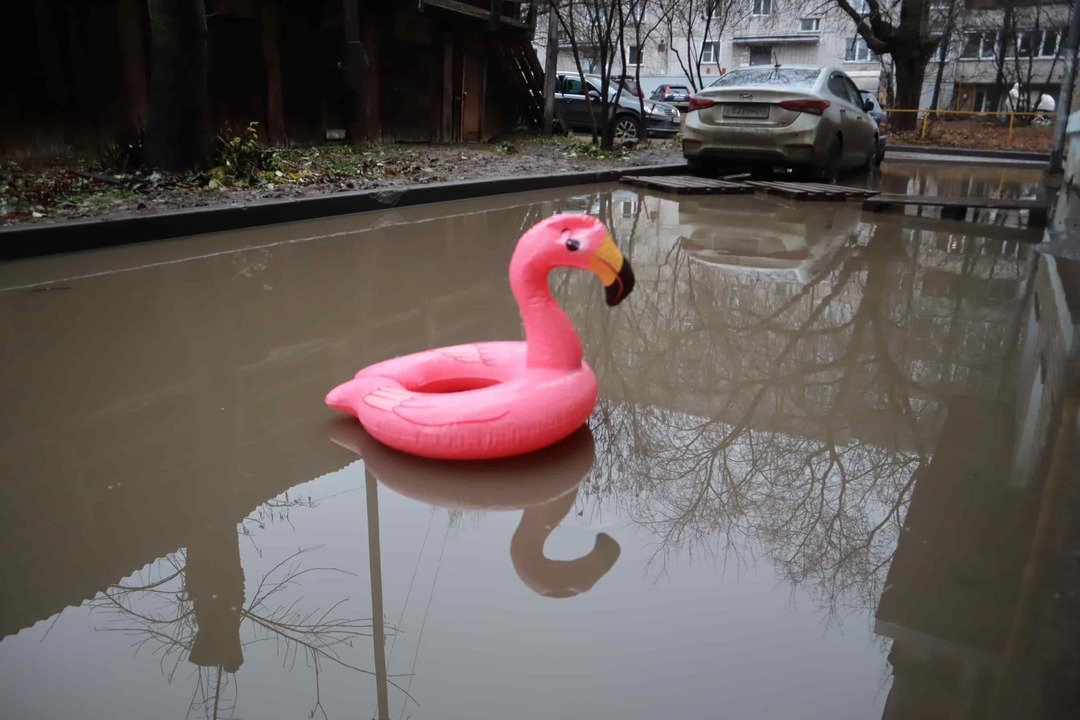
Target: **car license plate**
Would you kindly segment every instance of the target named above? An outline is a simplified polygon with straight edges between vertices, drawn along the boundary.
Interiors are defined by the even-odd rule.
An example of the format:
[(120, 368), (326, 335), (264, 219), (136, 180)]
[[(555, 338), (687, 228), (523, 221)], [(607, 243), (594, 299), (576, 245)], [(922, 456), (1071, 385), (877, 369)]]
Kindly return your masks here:
[(724, 106), (723, 116), (733, 118), (749, 118), (760, 119), (769, 117), (769, 105), (765, 104), (745, 103), (729, 103)]

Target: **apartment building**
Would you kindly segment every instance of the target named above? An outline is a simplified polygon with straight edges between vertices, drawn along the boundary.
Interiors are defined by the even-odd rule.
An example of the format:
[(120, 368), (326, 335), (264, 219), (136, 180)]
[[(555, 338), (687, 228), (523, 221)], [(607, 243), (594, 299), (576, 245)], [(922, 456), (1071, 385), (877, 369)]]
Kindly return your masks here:
[[(659, 17), (660, 7), (650, 7), (639, 16), (631, 7), (630, 17), (645, 38), (640, 44), (635, 42), (635, 28), (627, 27), (627, 73), (640, 72), (642, 87), (646, 94), (659, 85), (667, 83), (707, 85), (727, 70), (747, 65), (770, 64), (830, 65), (843, 68), (862, 89), (878, 91), (883, 68), (881, 61), (854, 32), (852, 21), (828, 3), (799, 0), (734, 0), (712, 16), (694, 10), (691, 4), (665, 18)], [(578, 32), (576, 37), (585, 72), (598, 71), (594, 38), (582, 37), (588, 33)], [(575, 67), (567, 34), (561, 30), (558, 70), (573, 71)], [(534, 42), (542, 62), (545, 54), (546, 34), (540, 26)], [(577, 27), (588, 27), (587, 20)]]
[[(882, 94), (891, 75), (889, 57), (879, 58), (855, 32), (852, 20), (833, 3), (802, 0), (722, 0), (723, 9), (710, 16), (694, 9), (704, 3), (678, 5), (663, 18), (659, 3), (651, 2), (643, 14), (635, 12), (632, 0), (623, 0), (631, 4), (625, 42), (628, 73), (640, 72), (642, 89), (647, 94), (662, 83), (704, 87), (729, 69), (756, 64), (797, 64), (837, 66), (849, 74), (860, 88)], [(1062, 79), (1064, 62), (1061, 52), (1070, 10), (1070, 0), (931, 0), (931, 25), (944, 42), (937, 56), (928, 64), (920, 106), (930, 107), (938, 85), (939, 67), (943, 60), (937, 106), (986, 111), (1005, 104), (1022, 108), (1026, 105), (1018, 99), (1022, 87), (1032, 97), (1028, 107), (1035, 108), (1043, 94), (1056, 98)], [(597, 40), (580, 31), (575, 36), (585, 72), (598, 72)], [(559, 70), (576, 70), (566, 32), (560, 32)], [(540, 22), (535, 43), (542, 62), (546, 35)], [(854, 7), (868, 13), (866, 0), (851, 0)], [(587, 17), (575, 27), (589, 27)], [(1009, 100), (1009, 89), (1020, 86)], [(613, 72), (622, 72), (618, 60)]]
[[(1069, 0), (964, 0), (964, 6), (950, 27), (947, 16), (943, 17), (942, 45), (928, 67), (922, 105), (930, 107), (940, 65), (944, 61), (938, 107), (964, 110), (985, 111), (1014, 107), (1019, 110), (1048, 109), (1048, 103), (1038, 106), (1043, 94), (1057, 99), (1063, 77), (1064, 59), (1061, 49), (1067, 31), (1070, 9)], [(948, 8), (948, 0), (937, 0), (935, 8)]]

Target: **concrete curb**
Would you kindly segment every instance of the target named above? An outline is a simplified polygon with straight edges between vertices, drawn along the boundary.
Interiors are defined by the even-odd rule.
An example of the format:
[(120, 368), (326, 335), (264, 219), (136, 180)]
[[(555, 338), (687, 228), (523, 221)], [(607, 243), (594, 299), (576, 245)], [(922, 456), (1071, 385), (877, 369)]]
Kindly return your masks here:
[(688, 169), (684, 163), (665, 164), (547, 175), (517, 176), (336, 193), (305, 198), (260, 201), (238, 206), (205, 207), (151, 215), (71, 221), (44, 225), (19, 226), (0, 230), (0, 260), (9, 260), (241, 229), (258, 226), (417, 205), (579, 185), (617, 181), (623, 174), (660, 175), (684, 172)]
[(1049, 153), (1030, 151), (990, 150), (963, 148), (954, 148), (930, 146), (896, 145), (887, 145), (886, 160), (889, 152), (915, 153), (933, 155), (940, 155), (996, 159), (1004, 159), (1049, 162)]

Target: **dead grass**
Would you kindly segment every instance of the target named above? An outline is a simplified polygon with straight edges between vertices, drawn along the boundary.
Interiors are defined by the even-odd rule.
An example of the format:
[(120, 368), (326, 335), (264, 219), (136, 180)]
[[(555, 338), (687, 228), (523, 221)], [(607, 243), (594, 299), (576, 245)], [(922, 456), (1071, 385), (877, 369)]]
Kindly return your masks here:
[(0, 165), (0, 225), (155, 212), (209, 205), (236, 205), (263, 199), (299, 197), (354, 190), (521, 175), (545, 174), (682, 161), (677, 140), (655, 140), (605, 153), (578, 138), (514, 137), (490, 144), (433, 145), (389, 145), (367, 142), (354, 146), (333, 144), (265, 150), (265, 161), (249, 173), (232, 173), (224, 163), (205, 173), (173, 174), (147, 171), (111, 172), (96, 161), (27, 165), (11, 162)]
[(919, 138), (919, 131), (893, 131), (888, 139), (890, 143), (898, 145), (917, 145), (943, 147), (981, 149), (1008, 149), (1030, 151), (1049, 151), (1052, 141), (1053, 127), (1014, 126), (1012, 141), (1008, 142), (1008, 124), (972, 121), (940, 120), (931, 122), (926, 138)]

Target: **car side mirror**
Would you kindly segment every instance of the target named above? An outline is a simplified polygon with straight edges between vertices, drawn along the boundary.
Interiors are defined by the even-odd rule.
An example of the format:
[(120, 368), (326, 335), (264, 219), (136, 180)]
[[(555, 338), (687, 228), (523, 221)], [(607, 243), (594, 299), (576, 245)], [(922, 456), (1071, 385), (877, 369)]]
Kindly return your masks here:
[(600, 100), (600, 93), (595, 90), (589, 90), (587, 94), (593, 100)]
[(873, 110), (874, 106), (873, 101), (866, 97), (863, 101), (863, 107), (864, 111), (869, 112)]

